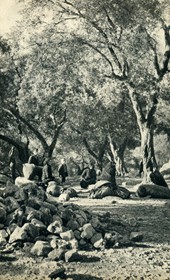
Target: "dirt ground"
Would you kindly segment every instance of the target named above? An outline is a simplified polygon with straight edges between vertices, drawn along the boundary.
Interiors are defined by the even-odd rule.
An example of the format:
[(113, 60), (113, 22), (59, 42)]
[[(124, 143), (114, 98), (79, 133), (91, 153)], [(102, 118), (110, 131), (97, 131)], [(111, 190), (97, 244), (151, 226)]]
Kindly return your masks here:
[[(132, 194), (131, 198), (127, 200), (123, 200), (117, 197), (108, 197), (101, 199), (88, 199), (88, 195), (86, 191), (81, 191), (79, 187), (72, 185), (79, 193), (79, 197), (71, 199), (69, 203), (74, 203), (79, 205), (98, 214), (103, 217), (104, 213), (103, 223), (106, 223), (106, 226), (118, 232), (124, 236), (129, 234), (129, 232), (134, 231), (143, 233), (143, 239), (140, 243), (130, 244), (123, 243), (125, 245), (101, 251), (96, 250), (90, 251), (81, 251), (82, 259), (78, 262), (74, 262), (66, 263), (62, 261), (58, 262), (58, 266), (63, 266), (66, 270), (67, 280), (105, 280), (118, 279), (122, 280), (141, 279), (139, 280), (148, 279), (156, 280), (161, 279), (170, 279), (170, 200), (145, 198), (141, 199), (136, 197)], [(47, 276), (55, 269), (56, 262), (50, 261), (46, 259), (38, 258), (28, 258), (22, 252), (18, 251), (7, 256), (0, 254), (0, 280), (44, 280), (51, 279)], [(137, 179), (124, 178), (127, 184), (127, 188), (133, 193), (135, 189), (133, 186), (140, 181)]]

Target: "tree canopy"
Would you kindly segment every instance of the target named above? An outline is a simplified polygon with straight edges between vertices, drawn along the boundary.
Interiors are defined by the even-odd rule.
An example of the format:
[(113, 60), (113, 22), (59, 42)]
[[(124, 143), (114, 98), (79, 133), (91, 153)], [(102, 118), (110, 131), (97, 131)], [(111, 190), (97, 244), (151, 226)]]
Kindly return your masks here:
[[(153, 137), (155, 133), (163, 130), (168, 134), (168, 114), (163, 113), (165, 106), (169, 106), (168, 89), (170, 46), (170, 39), (167, 13), (170, 8), (167, 1), (148, 0), (140, 1), (136, 0), (126, 1), (109, 0), (105, 1), (78, 1), (74, 0), (26, 1), (22, 0), (23, 6), (23, 18), (9, 35), (6, 43), (1, 38), (1, 54), (2, 58), (0, 84), (2, 107), (2, 119), (3, 129), (0, 138), (9, 142), (9, 137), (11, 133), (15, 139), (28, 146), (34, 141), (40, 143), (42, 149), (51, 156), (57, 147), (57, 143), (63, 147), (67, 141), (69, 146), (75, 140), (83, 147), (98, 161), (102, 161), (107, 149), (108, 132), (113, 142), (122, 144), (126, 138), (130, 139), (128, 146), (133, 148), (141, 136), (141, 155), (146, 163), (154, 154)], [(76, 149), (74, 144), (72, 149)]]

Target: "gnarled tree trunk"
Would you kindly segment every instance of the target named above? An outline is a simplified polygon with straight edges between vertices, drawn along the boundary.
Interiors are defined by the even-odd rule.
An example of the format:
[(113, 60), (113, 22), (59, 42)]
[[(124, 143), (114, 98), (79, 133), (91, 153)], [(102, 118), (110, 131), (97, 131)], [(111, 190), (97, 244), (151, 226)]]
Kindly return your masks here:
[(124, 139), (123, 143), (117, 149), (117, 147), (116, 143), (112, 140), (110, 134), (108, 134), (109, 144), (110, 149), (111, 153), (111, 157), (112, 161), (114, 161), (116, 165), (116, 175), (120, 176), (124, 176), (126, 172), (127, 173), (128, 173), (127, 170), (124, 159), (124, 155), (128, 140), (128, 138)]
[(152, 102), (149, 109), (145, 116), (142, 110), (141, 105), (138, 99), (138, 95), (137, 94), (133, 88), (129, 87), (129, 94), (135, 113), (136, 113), (137, 121), (139, 127), (141, 138), (141, 153), (143, 164), (143, 174), (144, 172), (143, 179), (143, 183), (148, 183), (150, 182), (150, 178), (149, 174), (151, 170), (150, 165), (151, 167), (151, 163), (157, 167), (157, 165), (155, 157), (153, 141), (154, 135), (154, 115), (156, 111), (158, 101), (157, 100), (157, 93), (155, 92), (154, 96), (153, 94)]

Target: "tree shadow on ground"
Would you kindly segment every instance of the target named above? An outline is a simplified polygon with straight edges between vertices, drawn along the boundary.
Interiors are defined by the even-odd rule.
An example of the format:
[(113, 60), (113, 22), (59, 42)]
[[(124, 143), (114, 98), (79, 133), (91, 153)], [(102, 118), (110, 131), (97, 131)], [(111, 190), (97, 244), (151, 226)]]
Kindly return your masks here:
[(88, 275), (80, 274), (72, 274), (67, 276), (74, 280), (81, 280), (79, 279), (84, 280), (103, 280), (103, 278), (89, 275), (88, 273)]
[(12, 261), (16, 261), (18, 259), (16, 257), (12, 256), (10, 256), (0, 255), (0, 262), (7, 262), (8, 260), (8, 262)]
[(100, 258), (99, 257), (91, 256), (90, 257), (88, 256), (80, 255), (79, 260), (80, 262), (85, 263), (91, 263), (100, 261)]
[(128, 242), (125, 244), (120, 244), (118, 248), (117, 246), (117, 249), (124, 249), (129, 247), (138, 248), (154, 248), (154, 246), (153, 245), (138, 243), (134, 243)]

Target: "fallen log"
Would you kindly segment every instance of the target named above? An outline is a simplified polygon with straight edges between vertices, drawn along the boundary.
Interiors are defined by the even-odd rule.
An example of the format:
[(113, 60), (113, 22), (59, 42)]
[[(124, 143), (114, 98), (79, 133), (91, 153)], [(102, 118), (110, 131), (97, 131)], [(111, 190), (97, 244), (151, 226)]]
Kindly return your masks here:
[(141, 185), (140, 185), (137, 191), (138, 196), (141, 197), (145, 197), (149, 195), (153, 198), (161, 198), (170, 199), (170, 189), (166, 187), (153, 184), (143, 184)]

